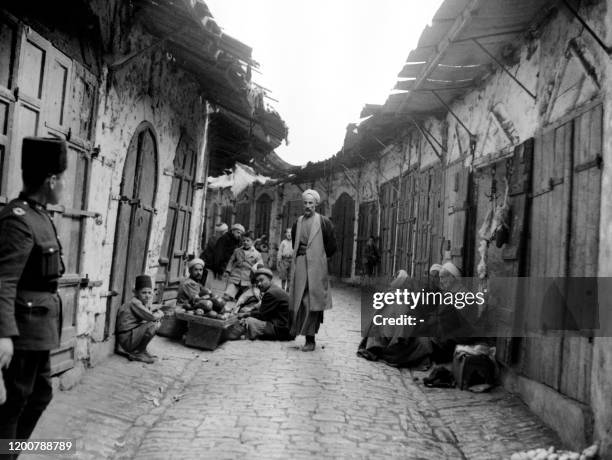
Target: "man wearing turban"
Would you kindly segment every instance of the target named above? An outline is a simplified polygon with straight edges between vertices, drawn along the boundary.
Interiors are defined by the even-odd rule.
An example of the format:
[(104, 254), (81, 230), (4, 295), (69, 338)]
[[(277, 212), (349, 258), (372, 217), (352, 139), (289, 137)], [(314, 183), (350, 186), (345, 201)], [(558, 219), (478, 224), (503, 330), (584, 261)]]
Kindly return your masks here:
[(334, 227), (330, 220), (315, 211), (316, 206), (320, 201), (320, 196), (315, 190), (309, 189), (302, 194), (304, 213), (292, 227), (293, 257), (290, 285), (290, 310), (291, 336), (306, 335), (306, 342), (301, 351), (313, 351), (315, 347), (315, 336), (323, 319), (323, 311), (332, 308), (331, 288), (329, 280), (327, 259), (335, 253), (337, 247), (334, 232)]
[(210, 291), (204, 286), (206, 285), (208, 272), (205, 268), (205, 262), (199, 258), (195, 258), (188, 262), (188, 266), (189, 276), (182, 280), (177, 291), (177, 305), (185, 307), (188, 309), (197, 307), (199, 301), (203, 298), (208, 298), (210, 295)]

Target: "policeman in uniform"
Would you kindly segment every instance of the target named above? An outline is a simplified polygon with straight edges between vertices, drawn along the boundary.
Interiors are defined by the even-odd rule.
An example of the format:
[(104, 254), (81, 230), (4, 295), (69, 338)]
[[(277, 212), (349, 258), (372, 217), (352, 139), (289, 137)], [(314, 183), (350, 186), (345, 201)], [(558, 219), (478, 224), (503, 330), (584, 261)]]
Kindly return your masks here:
[(67, 166), (67, 146), (64, 140), (28, 137), (23, 140), (21, 169), (24, 187), (20, 195), (0, 211), (0, 367), (6, 388), (6, 402), (0, 406), (0, 439), (27, 439), (33, 431), (40, 416), (53, 397), (50, 373), (50, 350), (57, 348), (60, 342), (61, 314), (61, 303), (58, 294), (58, 280), (64, 272), (61, 249), (56, 230), (50, 215), (46, 210), (46, 204), (58, 204), (64, 184), (62, 175)]

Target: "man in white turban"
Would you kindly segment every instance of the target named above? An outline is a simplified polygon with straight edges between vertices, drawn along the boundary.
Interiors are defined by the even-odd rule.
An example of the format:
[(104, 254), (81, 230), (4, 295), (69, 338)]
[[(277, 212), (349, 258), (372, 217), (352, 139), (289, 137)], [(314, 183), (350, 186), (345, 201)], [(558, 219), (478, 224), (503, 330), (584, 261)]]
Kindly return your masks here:
[(195, 308), (200, 300), (210, 295), (210, 291), (205, 286), (207, 279), (207, 272), (205, 268), (205, 262), (199, 258), (195, 258), (188, 262), (189, 277), (182, 280), (179, 286), (177, 294), (177, 305), (189, 308)]
[(323, 311), (332, 308), (331, 288), (329, 282), (327, 258), (331, 257), (336, 251), (336, 243), (333, 225), (329, 219), (317, 213), (315, 209), (320, 200), (320, 195), (315, 190), (309, 189), (302, 193), (304, 213), (292, 227), (293, 255), (293, 260), (290, 284), (290, 336), (306, 335), (306, 341), (301, 351), (313, 351), (315, 347), (315, 336), (323, 320)]

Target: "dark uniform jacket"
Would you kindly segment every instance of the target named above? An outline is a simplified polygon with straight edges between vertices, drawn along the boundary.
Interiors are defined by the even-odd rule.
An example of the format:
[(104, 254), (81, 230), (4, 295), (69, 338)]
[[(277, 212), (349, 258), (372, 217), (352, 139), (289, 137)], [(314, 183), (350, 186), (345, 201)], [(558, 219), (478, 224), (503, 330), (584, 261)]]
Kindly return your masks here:
[(27, 199), (21, 196), (12, 201), (0, 211), (0, 338), (12, 337), (15, 349), (22, 350), (52, 350), (59, 346), (61, 322), (61, 302), (57, 293), (58, 281), (64, 271), (60, 243), (50, 216), (43, 205)]
[(279, 338), (289, 338), (289, 296), (284, 290), (277, 286), (272, 285), (263, 295), (259, 309), (252, 312), (251, 315), (254, 318), (271, 323), (274, 327), (275, 335)]

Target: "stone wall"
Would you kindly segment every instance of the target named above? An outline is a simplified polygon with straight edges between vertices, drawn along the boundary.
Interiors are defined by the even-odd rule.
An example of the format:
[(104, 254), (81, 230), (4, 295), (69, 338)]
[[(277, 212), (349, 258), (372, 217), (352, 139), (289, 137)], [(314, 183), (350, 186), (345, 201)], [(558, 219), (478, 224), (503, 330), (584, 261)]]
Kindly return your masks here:
[[(193, 77), (179, 69), (170, 56), (158, 49), (153, 48), (140, 54), (123, 67), (113, 72), (109, 71), (108, 63), (104, 63), (99, 72), (94, 144), (100, 148), (100, 155), (91, 161), (91, 177), (87, 192), (88, 200), (84, 209), (100, 214), (98, 218), (85, 219), (80, 272), (91, 280), (90, 287), (80, 289), (76, 318), (76, 371), (82, 369), (84, 365), (94, 365), (114, 350), (113, 336), (105, 336), (107, 294), (109, 290), (116, 224), (118, 201), (125, 157), (134, 132), (141, 123), (147, 122), (153, 129), (157, 146), (157, 186), (154, 205), (157, 211), (153, 218), (151, 235), (146, 256), (146, 272), (155, 277), (165, 232), (175, 150), (183, 132), (193, 138), (198, 153), (196, 182), (205, 183), (206, 176), (207, 103)], [(199, 236), (202, 229), (205, 194), (205, 188), (194, 191), (193, 215), (188, 248), (194, 254), (199, 252)], [(125, 33), (126, 50), (146, 50), (156, 39), (145, 32), (136, 21)], [(61, 31), (55, 31), (51, 37), (56, 46), (62, 45)]]

